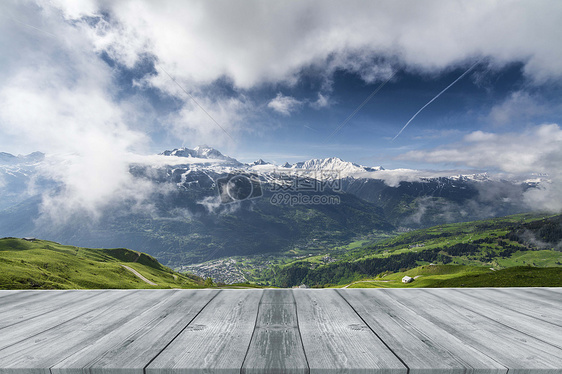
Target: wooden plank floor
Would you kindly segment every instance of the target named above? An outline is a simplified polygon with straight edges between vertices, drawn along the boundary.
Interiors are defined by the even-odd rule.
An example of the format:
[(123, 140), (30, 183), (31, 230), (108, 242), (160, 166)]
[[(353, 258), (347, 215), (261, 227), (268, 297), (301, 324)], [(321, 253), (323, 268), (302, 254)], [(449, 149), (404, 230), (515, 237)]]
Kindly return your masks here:
[(10, 291), (0, 291), (0, 373), (324, 373), (562, 373), (562, 290), (555, 288), (505, 288), (501, 289), (352, 289), (180, 290)]

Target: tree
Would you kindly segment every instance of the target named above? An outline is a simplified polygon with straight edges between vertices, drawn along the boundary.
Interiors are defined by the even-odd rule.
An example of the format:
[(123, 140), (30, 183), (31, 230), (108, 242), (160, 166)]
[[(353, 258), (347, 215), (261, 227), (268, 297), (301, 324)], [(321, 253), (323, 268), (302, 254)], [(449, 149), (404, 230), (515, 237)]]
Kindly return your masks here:
[(204, 286), (207, 287), (211, 287), (215, 286), (215, 285), (211, 277), (209, 277), (205, 279)]

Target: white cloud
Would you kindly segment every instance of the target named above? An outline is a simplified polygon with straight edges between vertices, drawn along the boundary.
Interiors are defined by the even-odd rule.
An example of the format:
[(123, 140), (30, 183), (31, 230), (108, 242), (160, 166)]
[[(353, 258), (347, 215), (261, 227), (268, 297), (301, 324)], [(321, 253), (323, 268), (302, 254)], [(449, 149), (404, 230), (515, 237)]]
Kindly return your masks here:
[[(239, 2), (225, 1), (214, 2), (194, 1), (188, 3), (169, 1), (125, 1), (99, 3), (98, 7), (110, 11), (112, 20), (109, 24), (103, 21), (91, 28), (95, 31), (90, 35), (96, 46), (111, 52), (113, 56), (130, 65), (144, 53), (154, 54), (167, 71), (184, 83), (205, 84), (223, 76), (231, 77), (237, 87), (250, 88), (265, 82), (295, 83), (302, 67), (314, 66), (329, 70), (341, 68), (357, 72), (367, 81), (386, 79), (391, 71), (389, 61), (397, 62), (413, 69), (431, 72), (449, 67), (470, 58), (488, 57), (497, 66), (516, 61), (525, 62), (525, 71), (531, 78), (539, 81), (562, 76), (562, 66), (558, 61), (562, 51), (559, 41), (562, 34), (558, 19), (562, 18), (562, 4), (557, 1), (530, 2), (526, 1), (479, 2), (467, 1), (445, 2), (432, 0), (410, 3), (394, 1), (348, 1), (344, 3), (334, 1), (314, 2), (288, 1), (281, 3), (250, 1)], [(67, 16), (79, 21), (81, 15), (73, 1), (57, 3)], [(84, 15), (92, 15), (90, 6), (85, 8)]]
[(511, 133), (501, 134), (485, 133), (481, 131), (476, 131), (466, 136), (462, 143), (427, 151), (411, 151), (399, 157), (399, 159), (413, 159), (431, 163), (451, 163), (479, 168), (494, 168), (511, 173), (520, 173), (537, 172), (546, 173), (551, 172), (552, 163), (546, 161), (550, 160), (552, 156), (562, 153), (562, 131), (557, 124), (548, 124), (534, 127), (522, 133)]
[(311, 103), (310, 106), (316, 109), (320, 109), (328, 107), (330, 104), (330, 100), (329, 96), (321, 94), (319, 91), (317, 100)]
[(488, 116), (492, 123), (500, 126), (509, 124), (520, 123), (533, 117), (539, 114), (543, 114), (548, 112), (548, 108), (545, 106), (540, 104), (537, 99), (533, 97), (528, 93), (524, 91), (517, 91), (510, 94), (510, 95), (506, 100), (499, 104), (492, 107)]
[(420, 170), (400, 168), (398, 169), (381, 170), (374, 172), (355, 173), (352, 177), (359, 178), (370, 178), (384, 181), (387, 186), (394, 187), (398, 187), (401, 182), (420, 182), (426, 179), (445, 177), (480, 174), (478, 172), (464, 169), (465, 170)]
[[(131, 155), (143, 150), (149, 140), (144, 134), (150, 126), (139, 114), (142, 104), (120, 101), (112, 70), (99, 56), (103, 52), (125, 66), (132, 67), (149, 56), (161, 70), (137, 82), (179, 99), (180, 109), (167, 118), (172, 134), (191, 142), (225, 142), (228, 138), (163, 72), (162, 67), (202, 104), (213, 118), (233, 136), (251, 130), (245, 123), (256, 108), (240, 92), (270, 84), (297, 84), (301, 70), (312, 67), (326, 74), (326, 81), (338, 69), (356, 72), (367, 82), (387, 79), (394, 64), (418, 71), (434, 73), (476, 58), (487, 57), (494, 67), (517, 61), (524, 62), (526, 76), (537, 82), (562, 78), (562, 56), (561, 32), (562, 4), (558, 1), (447, 2), (437, 1), (410, 2), (384, 1), (315, 2), (203, 1), (54, 1), (40, 0), (2, 3), (6, 15), (0, 25), (0, 146), (61, 155), (56, 167), (44, 170), (66, 186), (64, 194), (46, 201), (45, 207), (64, 206), (69, 209), (84, 209), (94, 215), (113, 198), (145, 196), (148, 185), (135, 190), (127, 168)], [(437, 150), (420, 154), (434, 162), (452, 162), (480, 167), (487, 165), (505, 170), (547, 169), (561, 159), (555, 149), (558, 126), (550, 125), (537, 132), (520, 135), (503, 135), (488, 139), (486, 134), (472, 134), (472, 155), (462, 143), (459, 149)], [(284, 115), (290, 115), (304, 103), (280, 93), (268, 106)], [(212, 83), (224, 78), (234, 83), (235, 98), (216, 96), (210, 88)], [(19, 139), (17, 145), (9, 144), (7, 140)], [(317, 104), (324, 105), (323, 96), (319, 96)]]
[[(531, 81), (538, 82), (562, 78), (562, 65), (557, 62), (562, 53), (560, 20), (562, 16), (562, 3), (555, 1), (530, 2), (526, 1), (476, 2), (466, 0), (446, 3), (437, 0), (409, 3), (387, 0), (372, 2), (359, 0), (346, 2), (328, 1), (319, 2), (289, 1), (281, 3), (253, 1), (142, 1), (122, 0), (117, 2), (95, 1), (76, 2), (59, 0), (52, 2), (40, 0), (43, 15), (50, 22), (72, 22), (73, 28), (65, 28), (89, 48), (106, 54), (129, 68), (148, 57), (155, 61), (157, 72), (140, 80), (140, 84), (159, 89), (184, 103), (181, 113), (172, 114), (172, 134), (185, 140), (194, 135), (201, 138), (198, 142), (212, 143), (218, 146), (232, 142), (217, 125), (208, 126), (209, 120), (169, 78), (164, 70), (201, 103), (208, 103), (212, 115), (226, 119), (217, 121), (231, 133), (254, 130), (250, 115), (260, 105), (251, 105), (241, 97), (243, 91), (274, 85), (297, 85), (302, 71), (311, 68), (323, 77), (322, 92), (330, 92), (334, 72), (341, 70), (354, 72), (370, 83), (386, 80), (398, 68), (433, 74), (466, 64), (468, 60), (485, 59), (491, 68), (500, 68), (515, 61), (524, 63), (524, 71)], [(288, 97), (285, 101), (275, 99), (268, 106), (286, 117), (300, 106), (296, 99)], [(235, 85), (234, 99), (218, 95), (210, 88), (219, 79), (226, 79)], [(324, 108), (328, 103), (322, 93), (316, 102), (308, 103), (313, 108)]]
[(281, 93), (278, 93), (276, 97), (269, 102), (267, 106), (277, 112), (285, 116), (290, 116), (294, 112), (300, 108), (302, 104), (302, 102), (290, 96), (285, 96)]
[(428, 163), (447, 164), (451, 163), (459, 165), (477, 168), (493, 168), (500, 171), (513, 174), (536, 173), (547, 173), (550, 177), (553, 183), (545, 183), (541, 189), (529, 190), (525, 196), (530, 206), (548, 210), (562, 211), (562, 130), (558, 124), (545, 124), (531, 128), (521, 133), (512, 133), (496, 134), (477, 131), (466, 136), (462, 142), (448, 146), (426, 151), (411, 151), (401, 155), (399, 159), (423, 161)]
[(497, 135), (492, 133), (488, 133), (481, 131), (475, 131), (465, 136), (464, 139), (467, 142), (489, 142), (494, 141), (497, 139)]
[(240, 132), (251, 131), (252, 129), (244, 126), (247, 120), (255, 115), (255, 108), (253, 103), (243, 97), (237, 98), (221, 98), (214, 100), (203, 96), (197, 98), (197, 102), (206, 110), (204, 111), (192, 101), (187, 101), (178, 112), (171, 113), (168, 119), (171, 128), (171, 132), (177, 137), (190, 144), (201, 144), (208, 143), (210, 139), (214, 145), (223, 147), (231, 143), (233, 138), (235, 139)]
[(0, 133), (11, 139), (17, 139), (16, 148), (44, 151), (52, 156), (41, 170), (42, 174), (58, 181), (62, 187), (58, 194), (45, 196), (42, 208), (44, 213), (57, 218), (70, 217), (71, 213), (79, 210), (95, 217), (99, 216), (100, 209), (121, 198), (142, 199), (146, 194), (142, 191), (146, 186), (136, 185), (128, 171), (127, 156), (142, 149), (146, 145), (148, 137), (134, 128), (135, 122), (130, 120), (129, 106), (115, 100), (111, 69), (93, 52), (91, 46), (72, 26), (57, 18), (57, 13), (34, 7), (25, 7), (26, 3), (19, 3), (9, 12), (23, 23), (40, 26), (42, 32), (18, 23), (4, 22), (0, 25), (0, 46), (10, 52), (1, 59), (0, 82)]

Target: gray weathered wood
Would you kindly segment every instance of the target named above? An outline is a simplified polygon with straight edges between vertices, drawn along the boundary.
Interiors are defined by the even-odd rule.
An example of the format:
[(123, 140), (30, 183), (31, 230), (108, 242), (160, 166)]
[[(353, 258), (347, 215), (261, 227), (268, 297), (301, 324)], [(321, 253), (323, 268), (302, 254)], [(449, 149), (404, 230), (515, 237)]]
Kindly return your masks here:
[[(462, 340), (466, 344), (488, 355), (501, 364), (509, 369), (509, 373), (523, 373), (536, 372), (552, 374), (559, 373), (562, 366), (562, 350), (558, 348), (494, 321), (448, 301), (449, 296), (459, 291), (454, 289), (440, 289), (437, 295), (422, 289), (408, 289), (406, 293), (398, 290), (384, 290), (407, 308), (414, 310), (423, 317)], [(477, 303), (470, 306), (477, 307)]]
[[(86, 309), (86, 313), (82, 310), (71, 319), (65, 318), (59, 324), (41, 332), (0, 350), (1, 373), (30, 372), (42, 372), (49, 373), (49, 368), (56, 364), (65, 358), (87, 347), (92, 341), (96, 341), (138, 315), (147, 308), (157, 303), (163, 296), (162, 292), (153, 293), (144, 291), (111, 291), (100, 295), (96, 304), (89, 304), (84, 308), (81, 304), (77, 309)], [(71, 308), (60, 310), (70, 314)], [(170, 290), (165, 292), (169, 293), (174, 292)], [(28, 323), (21, 327), (26, 328)]]
[(0, 295), (4, 295), (4, 297), (0, 297), (0, 313), (10, 313), (11, 310), (16, 310), (22, 307), (26, 307), (36, 305), (44, 300), (55, 298), (66, 293), (63, 291), (41, 291), (24, 290), (20, 291), (0, 291)]
[(562, 298), (562, 288), (544, 288), (532, 287), (534, 288), (522, 289), (521, 288), (521, 292), (532, 296), (533, 298), (537, 298), (544, 302), (548, 302), (552, 305), (556, 306), (560, 305), (560, 302)]
[[(60, 316), (58, 311), (62, 307), (69, 310), (73, 306), (82, 303), (89, 298), (93, 298), (103, 293), (103, 291), (99, 290), (89, 292), (75, 291), (70, 290), (68, 291), (54, 291), (39, 293), (33, 292), (24, 299), (9, 303), (10, 307), (6, 306), (0, 313), (0, 329), (16, 324), (27, 323), (34, 323), (28, 320), (36, 318), (40, 318), (41, 324), (44, 325), (44, 317), (48, 318), (50, 313), (57, 316), (56, 321), (60, 322), (64, 315)], [(26, 291), (21, 292), (26, 294)]]
[(502, 307), (519, 312), (537, 319), (552, 323), (562, 327), (562, 296), (557, 306), (550, 302), (545, 302), (535, 296), (530, 295), (519, 290), (513, 290), (505, 288), (498, 288), (496, 289), (488, 289), (484, 292), (478, 289), (463, 289), (461, 293), (483, 300), (489, 300), (498, 302)]
[(119, 371), (142, 374), (145, 367), (174, 339), (219, 291), (215, 290), (177, 290), (172, 293), (168, 292), (164, 293), (157, 303), (136, 317), (130, 319), (123, 324), (99, 339), (91, 342), (87, 347), (58, 363), (51, 368), (51, 373), (82, 373), (86, 371), (90, 373), (113, 373)]
[(508, 373), (506, 368), (481, 352), (465, 344), (458, 338), (418, 315), (412, 310), (404, 307), (397, 302), (383, 290), (377, 289), (351, 289), (339, 291), (368, 325), (405, 364), (409, 369), (409, 374), (424, 373), (470, 373), (474, 372), (483, 373)]
[(230, 292), (222, 291), (208, 304), (183, 332), (179, 334), (163, 352), (150, 364), (145, 369), (147, 374), (160, 373), (208, 373), (212, 372), (229, 373), (240, 373), (241, 368), (252, 337), (257, 315), (259, 301), (262, 295), (263, 290), (231, 290)]
[(562, 288), (507, 288), (503, 289), (430, 289), (307, 290), (114, 290), (70, 291), (0, 291), (0, 374), (29, 373), (135, 373), (225, 372), (285, 373), (290, 372), (366, 372), (373, 373), (396, 372), (425, 373), (444, 372), (488, 373), (492, 372), (536, 374), (562, 373)]
[[(465, 308), (479, 315), (484, 319), (491, 319), (510, 328), (533, 337), (540, 336), (539, 340), (562, 349), (562, 327), (553, 324), (522, 313), (518, 310), (514, 310), (504, 307), (502, 301), (504, 299), (494, 300), (487, 298), (477, 298), (459, 290), (456, 292), (450, 292), (447, 296), (447, 302), (452, 303)], [(439, 297), (439, 290), (427, 290), (427, 291)]]
[(37, 294), (46, 293), (41, 291), (25, 290), (0, 290), (0, 309), (7, 305), (12, 304), (16, 300), (20, 300), (31, 297), (39, 295)]
[[(62, 299), (58, 299), (58, 308), (49, 310), (45, 313), (41, 313), (41, 307), (42, 303), (37, 303), (37, 309), (34, 308), (34, 316), (30, 318), (20, 318), (23, 312), (25, 315), (27, 311), (12, 313), (7, 316), (13, 319), (9, 319), (5, 322), (6, 326), (0, 330), (4, 339), (0, 339), (0, 350), (39, 335), (44, 331), (48, 331), (75, 319), (92, 311), (99, 307), (116, 301), (125, 297), (131, 297), (133, 293), (109, 292), (97, 291), (81, 293), (78, 302), (74, 301), (73, 293), (64, 293)], [(2, 351), (0, 351), (0, 359), (2, 356)]]
[(242, 369), (242, 373), (308, 373), (308, 366), (299, 332), (295, 300), (292, 290), (265, 290), (260, 302), (257, 320), (252, 339)]
[(297, 311), (303, 344), (311, 373), (407, 373), (407, 369), (402, 363), (365, 324), (342, 297), (333, 288), (323, 290), (295, 290), (294, 294), (297, 304)]
[(19, 290), (0, 290), (0, 298), (4, 298), (2, 297), (13, 295), (19, 294), (22, 292)]

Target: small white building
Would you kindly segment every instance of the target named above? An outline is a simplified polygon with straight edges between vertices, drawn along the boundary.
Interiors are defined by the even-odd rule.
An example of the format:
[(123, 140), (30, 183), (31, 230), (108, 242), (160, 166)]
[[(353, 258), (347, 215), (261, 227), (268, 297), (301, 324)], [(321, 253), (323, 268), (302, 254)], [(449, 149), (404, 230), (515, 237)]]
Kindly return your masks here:
[(408, 276), (405, 276), (402, 278), (402, 282), (405, 283), (409, 283), (415, 280), (414, 279), (414, 278)]

